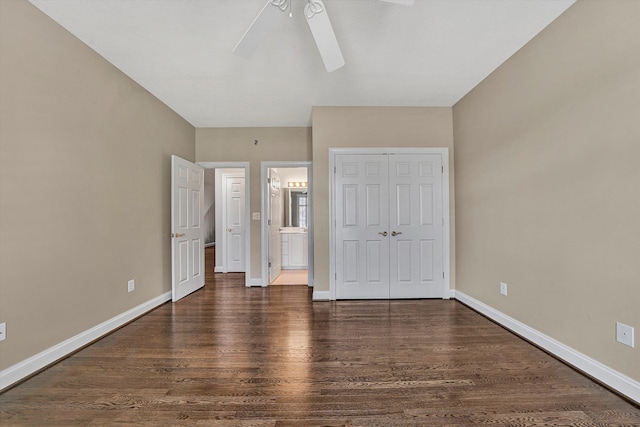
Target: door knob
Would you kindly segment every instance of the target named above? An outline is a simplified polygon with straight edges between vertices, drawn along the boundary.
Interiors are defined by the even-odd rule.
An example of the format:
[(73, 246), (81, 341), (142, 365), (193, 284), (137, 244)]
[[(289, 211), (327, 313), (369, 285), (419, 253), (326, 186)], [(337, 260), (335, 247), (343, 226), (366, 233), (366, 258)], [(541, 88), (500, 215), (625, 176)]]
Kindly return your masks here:
[(233, 229), (232, 228), (228, 228), (227, 230), (228, 232), (232, 232)]
[(173, 233), (172, 232), (171, 237), (176, 238), (182, 237), (186, 234), (175, 233)]
[(382, 232), (377, 233), (383, 236), (387, 236), (389, 234), (385, 231), (383, 232)]
[(392, 231), (391, 235), (394, 236), (400, 235), (403, 233), (401, 232)]

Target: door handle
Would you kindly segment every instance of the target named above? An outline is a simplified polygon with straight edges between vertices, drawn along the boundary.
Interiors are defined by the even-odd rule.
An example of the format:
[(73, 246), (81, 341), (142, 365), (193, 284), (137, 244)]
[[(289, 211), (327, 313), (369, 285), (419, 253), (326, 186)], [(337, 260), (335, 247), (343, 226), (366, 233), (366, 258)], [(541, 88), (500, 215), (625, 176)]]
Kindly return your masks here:
[(392, 231), (391, 235), (394, 236), (400, 235), (403, 233), (401, 232)]
[(228, 232), (232, 232), (234, 230), (232, 228), (228, 228), (227, 230)]
[(385, 231), (383, 232), (382, 232), (377, 233), (383, 236), (387, 236), (389, 234)]
[(184, 236), (185, 234), (176, 233), (172, 233), (171, 236), (173, 238), (179, 238)]

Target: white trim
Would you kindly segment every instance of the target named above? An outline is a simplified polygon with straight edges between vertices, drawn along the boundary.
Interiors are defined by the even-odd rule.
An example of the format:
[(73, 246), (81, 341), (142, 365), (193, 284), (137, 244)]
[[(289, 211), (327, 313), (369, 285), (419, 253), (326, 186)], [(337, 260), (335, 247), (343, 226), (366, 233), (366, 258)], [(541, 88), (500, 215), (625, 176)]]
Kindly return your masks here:
[(309, 286), (313, 286), (314, 269), (313, 250), (314, 229), (313, 222), (313, 202), (312, 161), (262, 161), (261, 166), (260, 184), (261, 192), (261, 274), (263, 282), (267, 284), (262, 286), (268, 286), (268, 240), (267, 207), (268, 185), (266, 184), (268, 168), (307, 168), (308, 217), (308, 282)]
[[(336, 301), (336, 270), (335, 249), (336, 245), (335, 230), (336, 219), (335, 212), (335, 184), (336, 176), (335, 172), (336, 164), (336, 155), (343, 151), (339, 149), (329, 149), (329, 202), (329, 255), (329, 300)], [(314, 301), (316, 291), (314, 289)]]
[(260, 278), (250, 278), (246, 279), (245, 287), (262, 287), (267, 286), (264, 282), (262, 278), (258, 277)]
[(448, 299), (452, 297), (451, 280), (450, 274), (451, 272), (451, 259), (450, 257), (451, 249), (450, 214), (450, 179), (449, 156), (449, 152), (448, 148), (442, 148), (438, 150), (442, 156), (443, 176), (442, 184), (443, 210), (443, 263), (444, 283), (443, 298)]
[(336, 300), (335, 241), (335, 175), (334, 170), (336, 163), (336, 156), (343, 154), (438, 154), (442, 157), (443, 174), (442, 187), (444, 225), (443, 230), (443, 267), (444, 271), (443, 292), (443, 299), (452, 298), (451, 280), (450, 273), (451, 268), (450, 247), (451, 243), (450, 222), (450, 198), (449, 183), (450, 179), (449, 152), (448, 147), (390, 147), (384, 148), (370, 147), (368, 148), (329, 148), (329, 176), (330, 180), (329, 187), (329, 247), (333, 255), (329, 257), (330, 263), (329, 269), (330, 277), (330, 300)]
[(214, 273), (224, 273), (224, 267), (222, 266), (215, 266), (214, 269)]
[[(250, 283), (251, 269), (250, 271), (251, 261), (250, 255), (251, 241), (250, 237), (251, 235), (250, 190), (251, 177), (250, 174), (250, 162), (197, 162), (195, 163), (206, 169), (227, 168), (243, 168), (245, 172), (245, 222), (248, 228), (245, 233), (245, 260), (246, 264), (245, 271), (245, 286), (251, 286)], [(214, 268), (214, 272), (218, 272)]]
[(637, 403), (640, 403), (640, 382), (628, 377), (556, 340), (497, 310), (459, 291), (455, 291), (455, 299), (465, 304), (518, 335), (528, 340), (554, 355), (560, 359), (598, 380)]
[(332, 300), (330, 291), (315, 291), (314, 289), (312, 296), (312, 300), (315, 301), (327, 301)]
[(0, 371), (0, 391), (50, 365), (124, 325), (172, 299), (172, 292), (169, 291), (144, 303), (74, 336), (16, 364)]
[(205, 246), (205, 248), (211, 247), (215, 246), (215, 242), (209, 242), (211, 243), (206, 243)]

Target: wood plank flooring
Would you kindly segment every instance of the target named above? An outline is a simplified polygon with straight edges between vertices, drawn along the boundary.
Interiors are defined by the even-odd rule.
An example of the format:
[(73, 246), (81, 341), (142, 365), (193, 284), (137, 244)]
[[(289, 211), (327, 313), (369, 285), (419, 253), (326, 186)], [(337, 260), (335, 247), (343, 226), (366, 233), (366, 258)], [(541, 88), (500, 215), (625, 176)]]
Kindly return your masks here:
[(524, 426), (640, 426), (640, 409), (629, 403), (459, 303), (435, 300), (310, 302), (310, 289), (302, 287), (245, 288), (243, 274), (209, 275), (206, 287), (175, 304), (166, 304), (19, 385), (0, 395), (0, 426), (100, 426), (123, 425), (284, 426), (450, 426), (481, 425)]

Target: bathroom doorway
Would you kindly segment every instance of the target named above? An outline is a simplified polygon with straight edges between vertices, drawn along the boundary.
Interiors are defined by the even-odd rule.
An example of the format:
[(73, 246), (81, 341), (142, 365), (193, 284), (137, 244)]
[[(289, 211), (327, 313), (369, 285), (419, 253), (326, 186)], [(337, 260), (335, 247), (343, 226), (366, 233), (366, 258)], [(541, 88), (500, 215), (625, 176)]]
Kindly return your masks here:
[(263, 225), (263, 277), (268, 285), (305, 285), (312, 286), (312, 234), (310, 168), (310, 162), (263, 162)]

